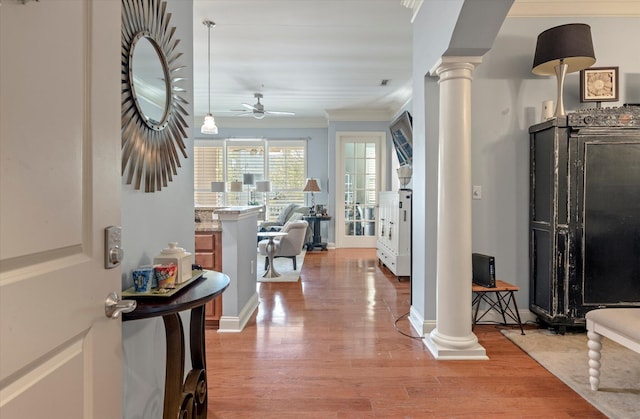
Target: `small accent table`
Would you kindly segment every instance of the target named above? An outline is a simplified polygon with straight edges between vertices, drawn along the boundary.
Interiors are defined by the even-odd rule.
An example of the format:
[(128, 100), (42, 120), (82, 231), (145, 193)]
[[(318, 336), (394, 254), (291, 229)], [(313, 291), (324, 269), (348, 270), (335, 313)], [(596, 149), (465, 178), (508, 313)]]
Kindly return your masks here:
[[(165, 325), (166, 343), (166, 367), (163, 418), (192, 418), (202, 419), (207, 417), (207, 383), (204, 330), (204, 322), (205, 304), (224, 291), (230, 283), (229, 277), (222, 273), (205, 270), (202, 276), (171, 297), (152, 296), (128, 297), (137, 300), (137, 307), (133, 312), (123, 314), (123, 321), (152, 318), (162, 316)], [(192, 368), (183, 382), (184, 372), (185, 348), (183, 324), (178, 313), (191, 308), (191, 316), (189, 328), (190, 334), (190, 352)]]
[[(507, 317), (516, 322), (519, 326), (521, 330), (521, 335), (525, 334), (523, 329), (516, 302), (514, 292), (519, 291), (519, 287), (500, 280), (496, 280), (496, 287), (490, 288), (475, 284), (472, 285), (472, 291), (474, 295), (472, 306), (475, 307), (473, 321), (473, 327), (488, 313), (492, 310), (494, 310), (501, 314), (504, 324), (507, 325)], [(480, 304), (484, 301), (490, 306), (478, 317)], [(512, 303), (513, 309), (511, 307)]]
[(327, 221), (332, 220), (330, 216), (309, 215), (302, 218), (309, 222), (313, 222), (313, 242), (306, 244), (308, 250), (312, 250), (316, 247), (321, 247), (322, 250), (327, 251), (327, 243), (322, 241), (320, 228), (321, 224), (321, 221)]
[(289, 233), (283, 232), (259, 232), (256, 234), (260, 237), (265, 237), (269, 239), (266, 247), (267, 255), (269, 259), (269, 266), (263, 277), (268, 278), (275, 278), (281, 276), (275, 269), (274, 265), (274, 261), (275, 247), (274, 238), (286, 236)]

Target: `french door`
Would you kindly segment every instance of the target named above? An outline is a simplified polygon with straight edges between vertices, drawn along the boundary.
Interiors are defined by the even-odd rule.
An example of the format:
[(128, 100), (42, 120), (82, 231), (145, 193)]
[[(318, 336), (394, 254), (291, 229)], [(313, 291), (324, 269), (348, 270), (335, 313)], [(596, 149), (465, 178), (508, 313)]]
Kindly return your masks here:
[(338, 132), (336, 136), (336, 154), (337, 158), (336, 171), (336, 247), (353, 247), (372, 248), (376, 246), (377, 216), (377, 206), (378, 192), (385, 189), (384, 163), (386, 156), (386, 132)]

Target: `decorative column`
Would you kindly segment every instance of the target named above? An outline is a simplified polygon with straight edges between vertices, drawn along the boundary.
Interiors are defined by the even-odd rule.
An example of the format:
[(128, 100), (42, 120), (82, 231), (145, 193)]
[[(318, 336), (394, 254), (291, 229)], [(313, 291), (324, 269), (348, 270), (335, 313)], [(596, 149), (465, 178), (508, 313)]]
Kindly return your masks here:
[(440, 94), (439, 168), (438, 181), (437, 285), (436, 327), (424, 340), (425, 344), (436, 359), (488, 359), (485, 350), (479, 343), (472, 331), (472, 274), (471, 257), (472, 253), (471, 204), (471, 75), (475, 66), (481, 63), (481, 57), (443, 57), (430, 73), (439, 76)]

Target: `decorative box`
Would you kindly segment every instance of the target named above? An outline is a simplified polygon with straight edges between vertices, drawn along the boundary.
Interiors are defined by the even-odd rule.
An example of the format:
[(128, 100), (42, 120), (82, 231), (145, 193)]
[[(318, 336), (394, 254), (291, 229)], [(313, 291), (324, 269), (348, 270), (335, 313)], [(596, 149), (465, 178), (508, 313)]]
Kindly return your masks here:
[(193, 260), (192, 253), (186, 252), (184, 248), (177, 247), (178, 242), (170, 242), (168, 248), (163, 249), (159, 255), (154, 258), (153, 263), (166, 265), (173, 264), (177, 266), (176, 279), (176, 285), (190, 280), (192, 276), (192, 266)]

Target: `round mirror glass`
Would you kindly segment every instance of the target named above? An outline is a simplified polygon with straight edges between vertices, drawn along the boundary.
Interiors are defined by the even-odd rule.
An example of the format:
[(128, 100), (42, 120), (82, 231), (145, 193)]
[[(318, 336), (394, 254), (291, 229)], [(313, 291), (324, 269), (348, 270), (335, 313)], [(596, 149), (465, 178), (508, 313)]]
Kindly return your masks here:
[(134, 43), (131, 49), (130, 66), (132, 85), (131, 87), (136, 104), (140, 113), (149, 127), (156, 130), (162, 130), (166, 125), (168, 112), (169, 96), (168, 70), (159, 48), (154, 40), (146, 36), (140, 36)]

